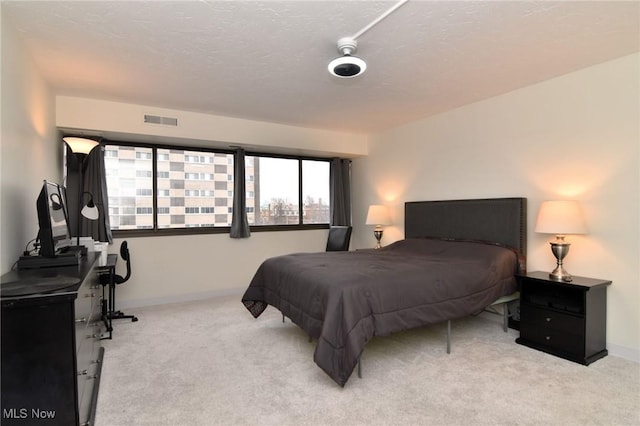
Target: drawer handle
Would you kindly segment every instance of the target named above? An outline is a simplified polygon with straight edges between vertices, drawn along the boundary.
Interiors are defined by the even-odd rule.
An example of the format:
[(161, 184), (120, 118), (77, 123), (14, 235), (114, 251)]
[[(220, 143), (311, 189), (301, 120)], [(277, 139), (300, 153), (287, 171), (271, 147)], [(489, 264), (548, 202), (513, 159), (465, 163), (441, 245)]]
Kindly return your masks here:
[(94, 339), (100, 336), (97, 334), (90, 334), (92, 335), (87, 335), (88, 340), (89, 339), (93, 339), (92, 338)]
[(87, 380), (92, 380), (97, 378), (99, 376), (95, 375), (93, 376), (89, 376), (88, 375)]
[(545, 338), (548, 342), (549, 341), (551, 340), (551, 336), (545, 336)]
[(86, 370), (83, 370), (77, 373), (78, 376), (85, 375), (89, 374), (88, 373), (88, 370), (84, 369)]
[(95, 294), (93, 293), (89, 293), (85, 294), (86, 299), (87, 298), (91, 298), (95, 297)]
[(89, 320), (85, 317), (81, 317), (83, 318), (76, 319), (75, 322), (76, 323), (85, 323)]
[(552, 320), (552, 318), (551, 317), (547, 317), (546, 320), (546, 322), (551, 322)]

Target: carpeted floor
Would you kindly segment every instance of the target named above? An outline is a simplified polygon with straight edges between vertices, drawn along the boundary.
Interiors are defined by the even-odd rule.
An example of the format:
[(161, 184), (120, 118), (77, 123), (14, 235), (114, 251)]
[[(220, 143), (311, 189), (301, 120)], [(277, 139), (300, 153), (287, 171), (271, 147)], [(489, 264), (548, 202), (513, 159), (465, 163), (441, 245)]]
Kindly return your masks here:
[(480, 316), (452, 322), (452, 354), (445, 354), (444, 324), (375, 339), (367, 345), (363, 357), (363, 379), (354, 373), (343, 389), (335, 384), (312, 360), (315, 346), (299, 328), (290, 322), (282, 323), (280, 313), (271, 307), (256, 320), (242, 306), (239, 295), (178, 304), (142, 308), (129, 312), (138, 315), (140, 322), (116, 321), (113, 341), (104, 341), (106, 347), (96, 422), (98, 426), (133, 425), (447, 425), (640, 425), (640, 364), (609, 356), (587, 367), (557, 358), (516, 344), (517, 331), (503, 333), (498, 316)]

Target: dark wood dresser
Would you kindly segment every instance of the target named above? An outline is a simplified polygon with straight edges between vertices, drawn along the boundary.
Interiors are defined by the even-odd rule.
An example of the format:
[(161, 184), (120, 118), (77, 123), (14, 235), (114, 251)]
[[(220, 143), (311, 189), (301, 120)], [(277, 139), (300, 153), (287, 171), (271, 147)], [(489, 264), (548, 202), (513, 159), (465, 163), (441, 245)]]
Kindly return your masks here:
[(2, 276), (0, 286), (1, 318), (1, 399), (2, 425), (22, 425), (39, 424), (62, 425), (89, 425), (94, 423), (95, 412), (104, 350), (100, 341), (104, 328), (101, 310), (102, 289), (98, 281), (96, 269), (98, 257), (90, 253), (83, 258), (78, 266), (59, 267), (13, 271)]
[(573, 361), (587, 365), (607, 355), (606, 342), (606, 322), (607, 288), (611, 281), (574, 276), (571, 282), (563, 282), (551, 280), (547, 272), (532, 272), (518, 277), (521, 288), (520, 311), (520, 336), (515, 342)]

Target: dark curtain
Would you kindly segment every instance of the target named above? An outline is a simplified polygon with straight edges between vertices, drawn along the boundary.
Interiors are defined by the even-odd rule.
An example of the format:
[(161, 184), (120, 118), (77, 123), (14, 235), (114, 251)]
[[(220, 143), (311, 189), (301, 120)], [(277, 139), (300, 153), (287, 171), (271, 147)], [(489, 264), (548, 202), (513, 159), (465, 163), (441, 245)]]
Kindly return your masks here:
[[(99, 218), (95, 221), (87, 219), (80, 215), (80, 236), (92, 237), (96, 241), (113, 243), (109, 219), (109, 214), (105, 167), (104, 162), (104, 146), (98, 144), (88, 155), (74, 154), (66, 145), (66, 152), (67, 168), (66, 193), (72, 237), (77, 237), (78, 231), (78, 198), (80, 195), (80, 209), (87, 204), (91, 195), (99, 213)], [(84, 181), (83, 188), (79, 188), (80, 182), (80, 173), (81, 167)], [(81, 189), (86, 194), (78, 194)]]
[(250, 230), (247, 217), (246, 206), (246, 193), (245, 170), (245, 155), (243, 149), (237, 149), (235, 154), (234, 165), (234, 188), (233, 203), (232, 222), (230, 232), (230, 238), (246, 238), (250, 237)]
[(332, 226), (351, 226), (351, 191), (350, 187), (351, 173), (351, 160), (345, 159), (335, 158), (331, 160), (330, 175), (331, 223)]

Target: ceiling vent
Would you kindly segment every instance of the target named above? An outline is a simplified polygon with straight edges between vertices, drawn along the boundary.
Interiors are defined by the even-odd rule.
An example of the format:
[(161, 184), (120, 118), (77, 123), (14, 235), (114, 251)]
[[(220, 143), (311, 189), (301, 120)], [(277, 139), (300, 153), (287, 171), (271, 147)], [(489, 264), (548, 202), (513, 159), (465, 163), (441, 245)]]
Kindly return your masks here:
[(144, 123), (172, 126), (177, 126), (178, 122), (177, 118), (169, 117), (165, 117), (145, 114), (144, 117)]

